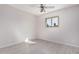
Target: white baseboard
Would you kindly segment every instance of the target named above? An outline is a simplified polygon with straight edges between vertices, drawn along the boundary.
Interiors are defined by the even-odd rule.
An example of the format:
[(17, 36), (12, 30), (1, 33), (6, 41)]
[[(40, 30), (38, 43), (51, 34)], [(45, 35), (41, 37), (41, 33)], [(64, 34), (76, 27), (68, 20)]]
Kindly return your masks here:
[[(78, 47), (79, 49), (79, 46), (72, 43), (66, 43), (68, 42), (65, 43), (56, 41), (50, 40), (42, 39), (40, 40), (44, 40), (57, 43), (66, 45), (74, 47)], [(3, 48), (11, 46), (17, 44), (24, 42), (25, 41), (21, 41), (17, 42), (14, 42), (6, 45), (0, 46), (0, 48)]]
[(41, 39), (44, 40), (57, 43), (66, 45), (79, 48), (79, 46), (72, 43), (67, 43), (66, 41), (66, 43), (55, 41), (51, 40)]
[(17, 42), (13, 42), (6, 45), (4, 45), (0, 46), (0, 48), (3, 48), (11, 46), (17, 44), (24, 42), (25, 41), (19, 41)]
[[(18, 44), (26, 41), (22, 40), (24, 41), (20, 40), (22, 41), (15, 42), (11, 42), (11, 43), (0, 46), (0, 48), (4, 48), (7, 47)], [(35, 38), (31, 39), (29, 40), (34, 40)]]

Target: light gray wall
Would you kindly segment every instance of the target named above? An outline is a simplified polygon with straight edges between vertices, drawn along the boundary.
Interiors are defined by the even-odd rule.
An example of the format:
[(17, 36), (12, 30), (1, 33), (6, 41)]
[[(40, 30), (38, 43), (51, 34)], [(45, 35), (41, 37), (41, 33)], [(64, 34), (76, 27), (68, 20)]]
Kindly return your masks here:
[[(66, 44), (75, 46), (79, 46), (79, 25), (78, 27), (79, 23), (79, 6), (74, 7), (61, 10), (49, 13), (49, 14), (44, 15), (37, 17), (33, 15), (19, 10), (15, 8), (11, 7), (7, 5), (0, 5), (0, 48), (3, 47), (9, 46), (15, 44), (22, 42), (26, 39), (27, 36), (29, 39), (37, 39), (35, 38), (40, 39), (42, 39), (54, 42)], [(45, 19), (46, 17), (50, 17), (53, 16), (59, 16), (60, 19), (59, 20), (60, 26), (58, 27), (47, 28), (45, 25)]]
[(15, 44), (22, 42), (26, 39), (27, 36), (29, 39), (35, 39), (36, 35), (35, 31), (36, 31), (35, 27), (36, 29), (36, 16), (30, 14), (19, 10), (15, 8), (11, 7), (7, 5), (0, 5), (0, 48), (3, 47), (9, 46)]
[[(38, 26), (38, 33), (37, 37), (38, 39), (42, 39), (54, 42), (65, 44), (75, 46), (79, 46), (79, 6), (75, 6), (75, 7), (68, 8), (60, 10), (46, 14), (39, 17), (38, 18), (38, 24), (37, 22)], [(45, 25), (45, 18), (47, 17), (51, 17), (52, 16), (59, 16), (59, 25), (60, 23), (59, 27), (57, 27), (47, 28)]]

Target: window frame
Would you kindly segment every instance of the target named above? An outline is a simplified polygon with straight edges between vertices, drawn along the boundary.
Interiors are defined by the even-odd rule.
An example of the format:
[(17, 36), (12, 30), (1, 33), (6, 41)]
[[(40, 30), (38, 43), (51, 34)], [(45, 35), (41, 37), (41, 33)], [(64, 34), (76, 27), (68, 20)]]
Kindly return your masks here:
[[(46, 27), (60, 27), (59, 26), (59, 16), (54, 16), (52, 17), (45, 18), (45, 23)], [(57, 20), (58, 24), (58, 25), (56, 25), (52, 26), (53, 23), (52, 22), (54, 19), (54, 18), (58, 18), (58, 22)], [(51, 26), (48, 25), (47, 22), (48, 19), (52, 19), (51, 20)]]

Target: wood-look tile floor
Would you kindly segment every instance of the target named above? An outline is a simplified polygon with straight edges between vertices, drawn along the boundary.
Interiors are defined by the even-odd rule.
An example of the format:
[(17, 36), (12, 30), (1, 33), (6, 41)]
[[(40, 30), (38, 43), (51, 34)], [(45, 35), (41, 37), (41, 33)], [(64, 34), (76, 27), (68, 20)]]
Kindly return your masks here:
[(35, 40), (33, 41), (37, 43), (33, 44), (29, 44), (24, 42), (22, 43), (11, 46), (5, 48), (1, 48), (0, 50), (0, 54), (78, 54), (79, 52), (79, 48), (69, 46), (60, 44), (54, 43), (48, 41), (40, 40), (36, 39), (38, 40)]

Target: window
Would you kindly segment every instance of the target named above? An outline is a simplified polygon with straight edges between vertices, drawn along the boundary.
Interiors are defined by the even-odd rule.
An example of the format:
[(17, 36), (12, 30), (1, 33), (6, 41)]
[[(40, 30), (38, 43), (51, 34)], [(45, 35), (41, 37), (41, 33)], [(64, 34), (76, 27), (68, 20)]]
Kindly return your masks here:
[(59, 16), (53, 16), (55, 17), (50, 17), (45, 19), (46, 23), (46, 27), (58, 27), (59, 25)]

